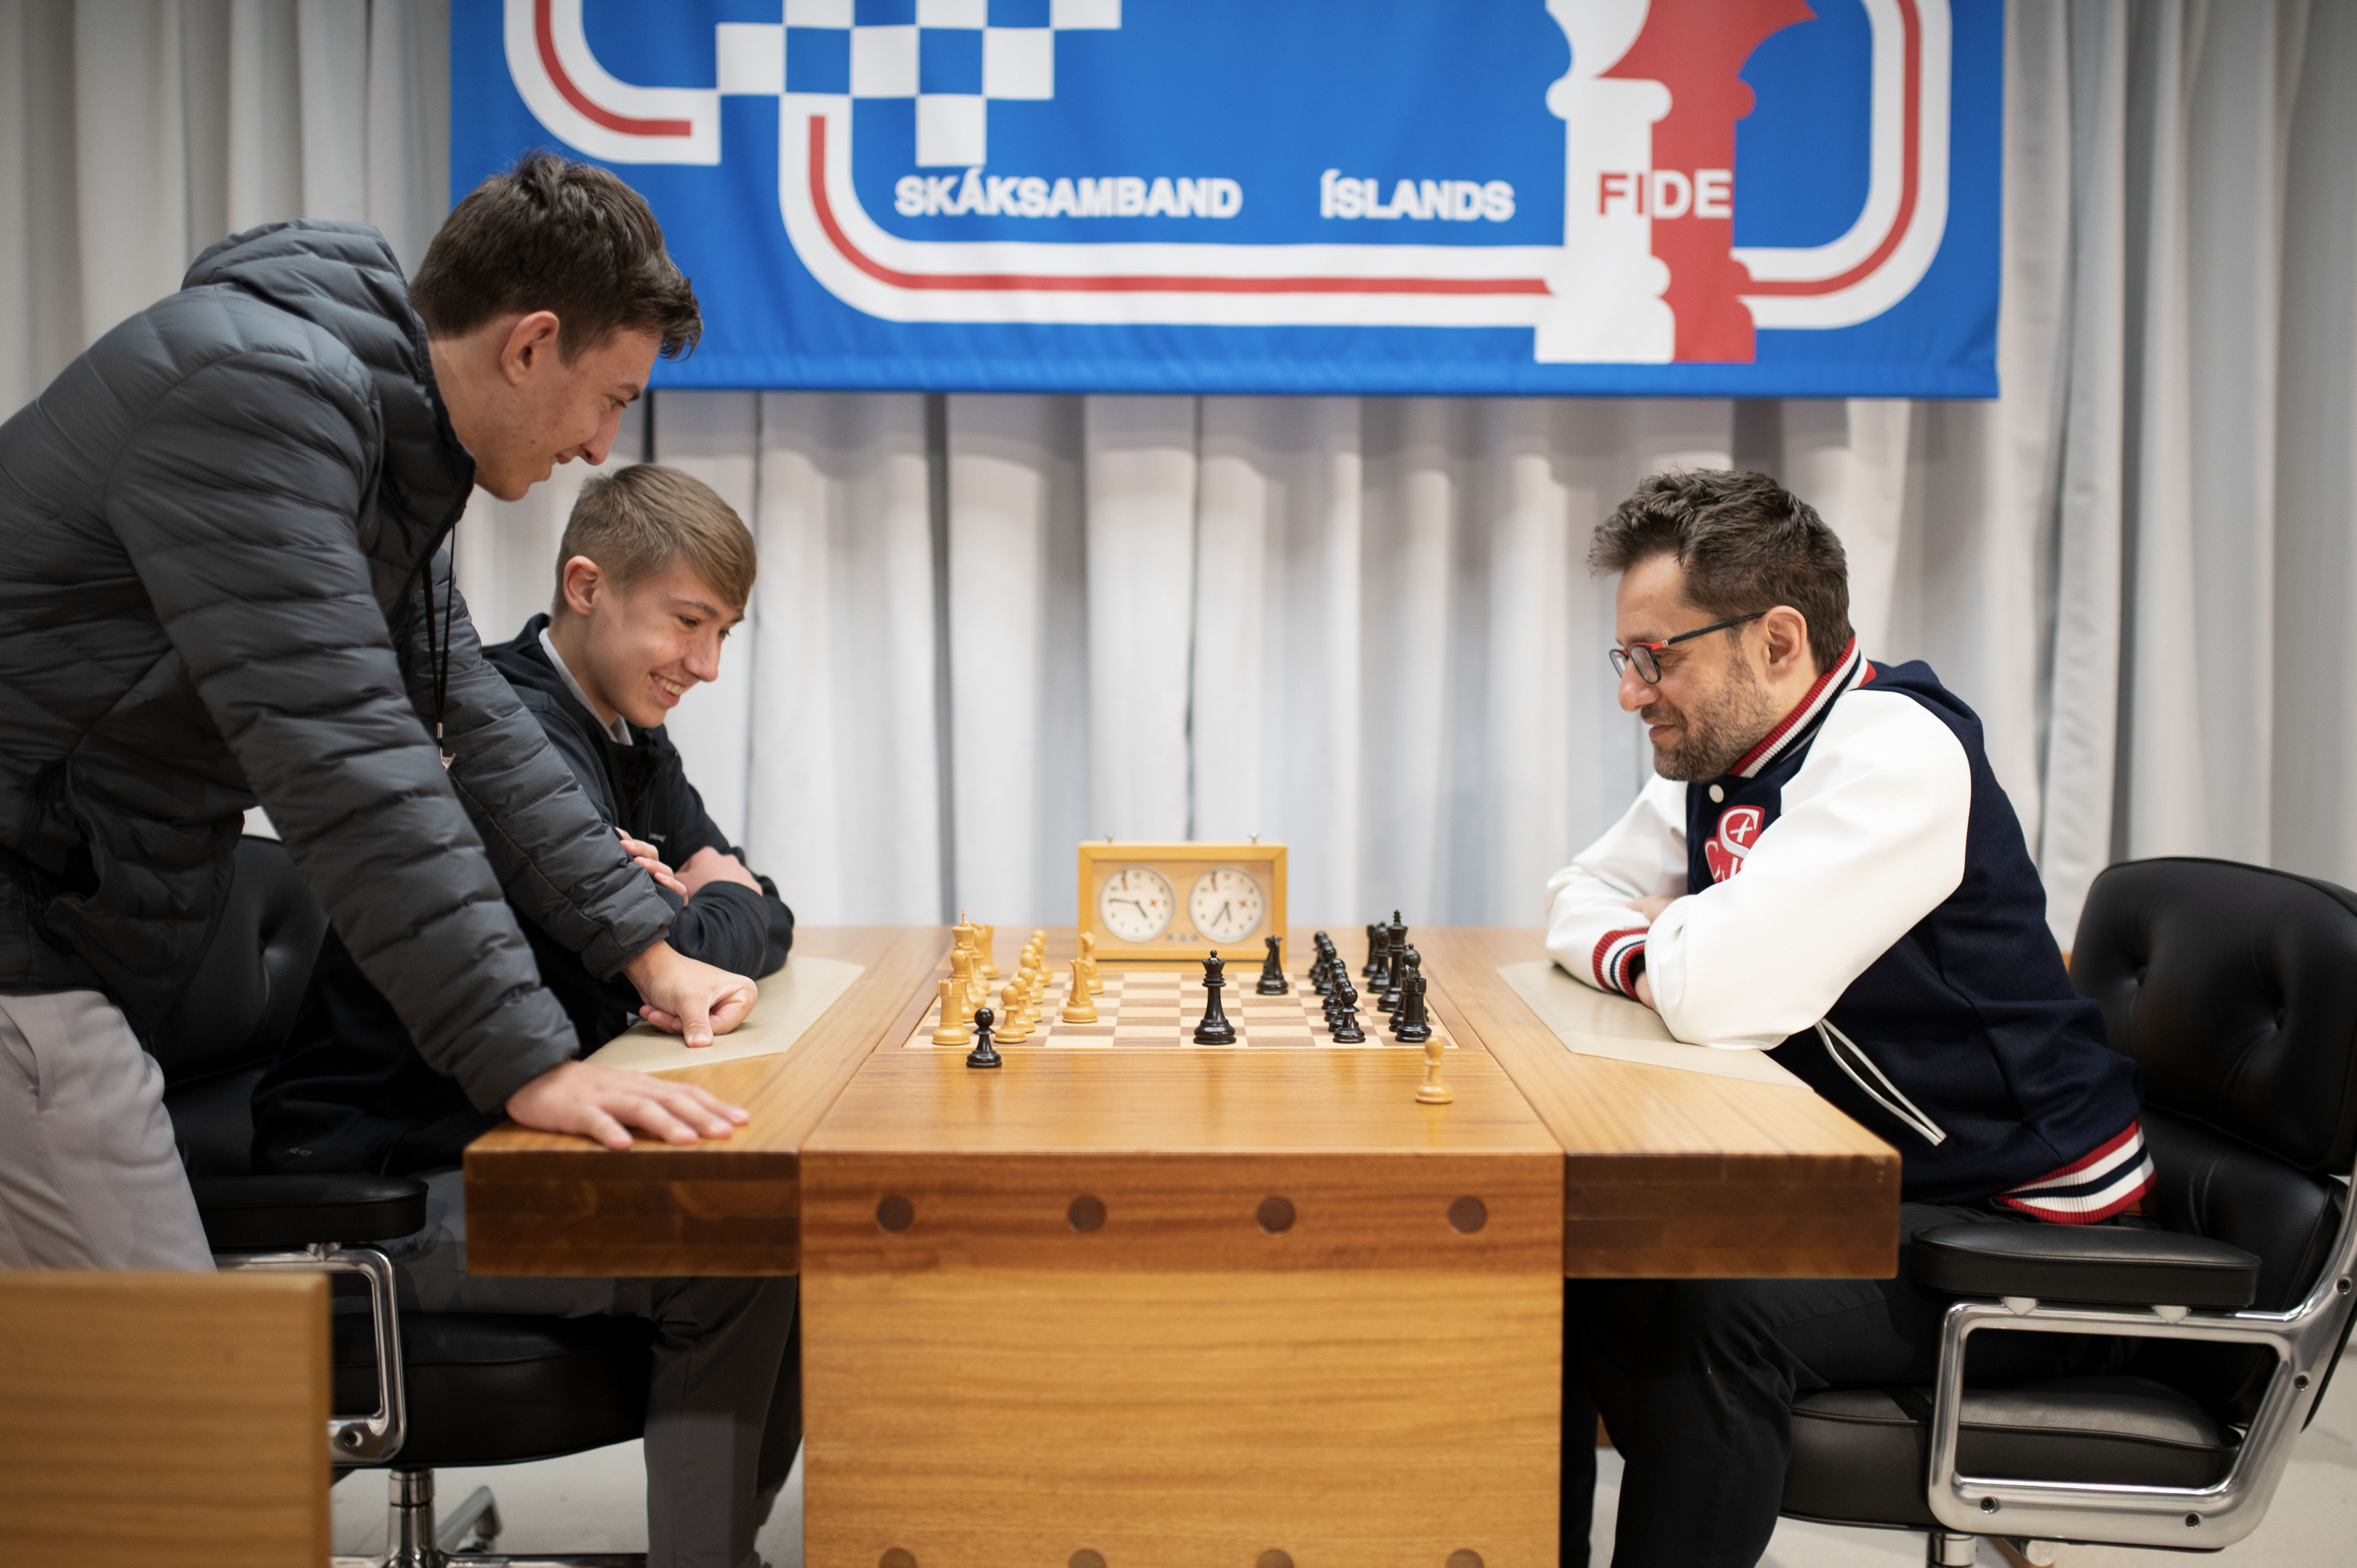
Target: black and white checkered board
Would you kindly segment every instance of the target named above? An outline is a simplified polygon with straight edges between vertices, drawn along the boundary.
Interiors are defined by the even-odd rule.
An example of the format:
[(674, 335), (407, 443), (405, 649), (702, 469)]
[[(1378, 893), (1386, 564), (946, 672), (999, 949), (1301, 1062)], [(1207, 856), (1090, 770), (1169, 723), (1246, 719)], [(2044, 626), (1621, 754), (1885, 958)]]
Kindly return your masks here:
[[(1262, 996), (1254, 992), (1259, 968), (1232, 967), (1222, 998), (1222, 1010), (1238, 1033), (1235, 1047), (1197, 1046), (1191, 1036), (1203, 1014), (1205, 994), (1199, 971), (1101, 971), (1103, 991), (1094, 998), (1099, 1022), (1089, 1025), (1063, 1024), (1060, 1016), (1069, 985), (1069, 966), (1054, 971), (1039, 1006), (1041, 1017), (1028, 1039), (1007, 1048), (1182, 1047), (1197, 1049), (1265, 1048), (1361, 1049), (1385, 1047), (1421, 1050), (1422, 1047), (1405, 1047), (1390, 1035), (1391, 1015), (1375, 1011), (1372, 999), (1362, 993), (1359, 1005), (1365, 1041), (1338, 1046), (1323, 1022), (1323, 1003), (1302, 975), (1288, 976), (1292, 990), (1285, 996)], [(965, 1049), (934, 1046), (930, 1036), (940, 1024), (938, 1004), (929, 1010), (904, 1046), (912, 1049)], [(1445, 1048), (1457, 1048), (1436, 1013), (1431, 1026)], [(997, 1012), (1003, 978), (993, 985), (989, 1004)]]

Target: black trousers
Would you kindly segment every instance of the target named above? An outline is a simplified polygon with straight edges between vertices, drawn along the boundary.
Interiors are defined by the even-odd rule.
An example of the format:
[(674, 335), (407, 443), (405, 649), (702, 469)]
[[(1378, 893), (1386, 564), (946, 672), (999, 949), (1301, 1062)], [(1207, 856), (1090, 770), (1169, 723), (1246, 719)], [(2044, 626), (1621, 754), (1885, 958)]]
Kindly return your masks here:
[[(1587, 1568), (1595, 1478), (1594, 1423), (1598, 1412), (1625, 1463), (1611, 1568), (1752, 1568), (1768, 1546), (1778, 1515), (1791, 1445), (1791, 1405), (1796, 1397), (1837, 1385), (1929, 1385), (1936, 1370), (1940, 1321), (1950, 1298), (1919, 1291), (1910, 1283), (1911, 1241), (1916, 1232), (1947, 1223), (2026, 1218), (1984, 1207), (1901, 1206), (1899, 1274), (1889, 1280), (1567, 1281), (1562, 1552), (1563, 1568)], [(2133, 1343), (2077, 1337), (1986, 1332), (1974, 1336), (1967, 1374), (1978, 1381), (1997, 1382), (2115, 1370)]]

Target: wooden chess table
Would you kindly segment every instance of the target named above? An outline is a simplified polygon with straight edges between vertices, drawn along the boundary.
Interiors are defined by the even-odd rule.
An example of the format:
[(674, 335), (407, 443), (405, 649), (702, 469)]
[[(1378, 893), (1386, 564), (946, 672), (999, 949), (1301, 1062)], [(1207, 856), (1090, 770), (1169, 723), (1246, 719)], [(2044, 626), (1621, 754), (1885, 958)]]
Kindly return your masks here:
[[(1555, 1561), (1559, 1465), (1562, 1282), (1565, 1276), (1881, 1276), (1895, 1268), (1898, 1155), (1808, 1091), (1573, 1054), (1496, 973), (1544, 952), (1536, 930), (1417, 931), (1453, 1103), (1418, 1104), (1425, 1053), (1392, 1040), (1371, 1004), (1364, 1046), (1335, 1045), (1301, 999), (1254, 995), (1257, 962), (1231, 964), (1226, 996), (1238, 1047), (1192, 1046), (1186, 984), (1106, 963), (1098, 1026), (1047, 1024), (985, 1071), (929, 1037), (951, 940), (938, 929), (799, 931), (796, 951), (860, 961), (866, 972), (787, 1053), (681, 1071), (754, 1113), (727, 1142), (609, 1153), (580, 1140), (502, 1128), (468, 1151), (471, 1266), (489, 1273), (802, 1273), (807, 1556), (813, 1568), (1001, 1568), (1005, 1565), (1471, 1568)], [(1068, 976), (1073, 932), (1049, 933), (1049, 973)], [(1011, 970), (1023, 934), (1004, 931), (996, 961)], [(1295, 931), (1288, 969), (1307, 961), (1308, 931)]]

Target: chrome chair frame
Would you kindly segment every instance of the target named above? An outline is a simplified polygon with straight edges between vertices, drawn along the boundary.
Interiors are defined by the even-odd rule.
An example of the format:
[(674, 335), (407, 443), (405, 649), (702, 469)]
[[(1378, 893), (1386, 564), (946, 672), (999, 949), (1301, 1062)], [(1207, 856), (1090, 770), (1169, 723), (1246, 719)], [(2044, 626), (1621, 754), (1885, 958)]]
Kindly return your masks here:
[(377, 1411), (364, 1417), (328, 1417), (328, 1438), (331, 1457), (344, 1462), (389, 1460), (398, 1454), (405, 1434), (406, 1409), (403, 1360), (399, 1351), (398, 1314), (391, 1260), (380, 1250), (369, 1247), (350, 1248), (326, 1241), (290, 1251), (221, 1252), (213, 1255), (220, 1271), (356, 1274), (368, 1283), (380, 1404)]
[[(2282, 1312), (2195, 1312), (2182, 1306), (2111, 1307), (2045, 1304), (2029, 1297), (1955, 1301), (1945, 1313), (1930, 1437), (1928, 1501), (1932, 1513), (1950, 1532), (2007, 1536), (2029, 1541), (2075, 1541), (2212, 1551), (2245, 1539), (2264, 1516), (2350, 1328), (2357, 1292), (2357, 1201), (2347, 1201), (2330, 1261), (2299, 1305)], [(2266, 1390), (2226, 1477), (2201, 1488), (2061, 1483), (1962, 1475), (1958, 1469), (1965, 1344), (1971, 1334), (1984, 1329), (2208, 1341), (2264, 1347), (2278, 1358)]]

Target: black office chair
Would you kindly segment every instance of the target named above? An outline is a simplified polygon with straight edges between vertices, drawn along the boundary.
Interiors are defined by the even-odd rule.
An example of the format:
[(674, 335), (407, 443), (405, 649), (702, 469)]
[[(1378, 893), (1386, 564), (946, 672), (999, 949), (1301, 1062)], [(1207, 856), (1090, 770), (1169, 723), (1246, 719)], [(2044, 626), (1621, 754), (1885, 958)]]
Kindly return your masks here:
[(253, 1087), (293, 1025), (327, 923), (280, 843), (250, 836), (240, 843), (227, 909), (194, 983), (151, 1045), (167, 1078), (166, 1103), (220, 1267), (349, 1274), (367, 1283), (367, 1297), (339, 1297), (333, 1333), (335, 1411), (328, 1428), (330, 1454), (341, 1475), (357, 1466), (389, 1469), (388, 1568), (436, 1568), (445, 1563), (547, 1564), (549, 1568), (642, 1568), (643, 1553), (523, 1559), (487, 1555), (501, 1527), (490, 1489), (482, 1487), (437, 1525), (432, 1477), (437, 1466), (511, 1463), (568, 1455), (640, 1437), (643, 1424), (652, 1326), (627, 1317), (545, 1317), (482, 1314), (400, 1314), (394, 1300), (391, 1263), (378, 1245), (423, 1229), (427, 1216), (423, 1181), (363, 1176), (254, 1176), (250, 1165)]
[[(1972, 1563), (1975, 1535), (2005, 1537), (2030, 1563), (2052, 1563), (2057, 1541), (2216, 1551), (2245, 1538), (2261, 1520), (2350, 1333), (2357, 1245), (2344, 1184), (2357, 1157), (2357, 895), (2326, 883), (2239, 864), (2179, 857), (2115, 865), (2093, 883), (2074, 940), (2073, 985), (2104, 1005), (2111, 1045), (2139, 1063), (2147, 1099), (2142, 1127), (2158, 1172), (2158, 1229), (1978, 1223), (1928, 1230), (1915, 1243), (1917, 1280), (1957, 1297), (1944, 1319), (1938, 1384), (1929, 1389), (1841, 1389), (1796, 1402), (1783, 1512), (1823, 1521), (1929, 1530), (1931, 1564)], [(2123, 1373), (1996, 1388), (1964, 1387), (1962, 1352), (1975, 1330), (2126, 1336), (2145, 1341)]]

